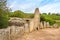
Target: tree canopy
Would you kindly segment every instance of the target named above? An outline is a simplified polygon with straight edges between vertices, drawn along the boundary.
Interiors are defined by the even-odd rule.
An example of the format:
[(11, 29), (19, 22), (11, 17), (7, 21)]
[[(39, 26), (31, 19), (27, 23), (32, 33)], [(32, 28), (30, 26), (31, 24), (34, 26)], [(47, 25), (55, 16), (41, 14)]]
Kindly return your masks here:
[(6, 5), (7, 5), (7, 0), (0, 0), (0, 28), (6, 28), (8, 25), (8, 18), (9, 20), (8, 15), (8, 9)]

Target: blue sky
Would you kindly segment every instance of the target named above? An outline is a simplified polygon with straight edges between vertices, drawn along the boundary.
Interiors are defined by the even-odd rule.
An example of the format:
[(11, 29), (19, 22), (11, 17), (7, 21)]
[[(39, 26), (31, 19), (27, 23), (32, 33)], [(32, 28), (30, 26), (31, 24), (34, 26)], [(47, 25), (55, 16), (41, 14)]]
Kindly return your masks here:
[(21, 11), (30, 13), (34, 12), (35, 8), (37, 8), (38, 7), (41, 13), (49, 13), (47, 12), (56, 13), (60, 13), (60, 0), (8, 0), (8, 5), (10, 9), (11, 7), (12, 11), (18, 10), (22, 10)]

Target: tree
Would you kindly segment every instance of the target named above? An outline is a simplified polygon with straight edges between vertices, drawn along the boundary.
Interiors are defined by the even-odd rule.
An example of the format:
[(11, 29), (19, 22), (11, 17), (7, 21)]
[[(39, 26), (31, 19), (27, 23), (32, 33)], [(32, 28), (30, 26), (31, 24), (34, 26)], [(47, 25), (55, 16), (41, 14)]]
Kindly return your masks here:
[(7, 0), (0, 0), (0, 28), (6, 28), (8, 25), (8, 18), (9, 20), (8, 15), (8, 9), (6, 5), (7, 5)]
[(13, 15), (14, 17), (18, 17), (23, 18), (24, 16), (24, 12), (23, 12), (19, 10), (15, 11)]
[(49, 22), (50, 25), (53, 25), (55, 22), (55, 20), (50, 17), (48, 16), (50, 15), (44, 15), (42, 14), (40, 18), (40, 21), (44, 22), (43, 21)]
[(45, 15), (47, 15), (47, 13), (42, 13)]

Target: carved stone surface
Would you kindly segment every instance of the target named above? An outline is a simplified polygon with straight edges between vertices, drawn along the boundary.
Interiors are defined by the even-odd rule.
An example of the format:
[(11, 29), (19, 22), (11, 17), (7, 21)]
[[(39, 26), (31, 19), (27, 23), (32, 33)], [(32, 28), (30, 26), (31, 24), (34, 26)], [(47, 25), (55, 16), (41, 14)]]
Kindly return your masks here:
[(39, 9), (37, 8), (36, 7), (34, 14), (34, 27), (35, 31), (37, 29), (39, 29), (40, 17), (39, 13)]
[(5, 29), (0, 29), (0, 40), (9, 40), (9, 31)]
[(46, 25), (47, 28), (51, 27), (50, 26), (49, 22), (47, 22)]
[(58, 28), (58, 25), (56, 24), (53, 25), (54, 28)]
[(43, 24), (44, 23), (40, 22), (40, 28), (43, 29)]
[(30, 22), (30, 31), (31, 33), (34, 29), (34, 21), (32, 19)]
[(46, 22), (44, 20), (43, 27), (44, 28), (46, 28)]
[(29, 32), (29, 24), (27, 23), (25, 23), (24, 29), (26, 34), (27, 33)]

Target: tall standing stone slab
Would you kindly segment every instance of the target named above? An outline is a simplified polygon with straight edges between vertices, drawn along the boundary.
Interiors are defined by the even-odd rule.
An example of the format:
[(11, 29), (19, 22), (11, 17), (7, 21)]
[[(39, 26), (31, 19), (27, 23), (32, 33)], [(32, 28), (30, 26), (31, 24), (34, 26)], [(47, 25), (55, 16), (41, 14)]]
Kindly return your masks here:
[(26, 20), (26, 22), (24, 26), (25, 33), (29, 33), (30, 27), (30, 21), (28, 20)]
[(31, 33), (34, 29), (34, 23), (32, 19), (30, 22), (30, 31)]
[(46, 28), (46, 22), (44, 20), (44, 26), (43, 24), (44, 27), (42, 28)]
[(37, 8), (36, 7), (34, 14), (34, 29), (36, 30), (37, 29), (38, 30), (39, 29), (40, 19), (39, 9)]
[(47, 29), (48, 28), (50, 28), (50, 25), (48, 21), (46, 24)]
[(10, 27), (12, 28), (10, 30), (11, 36), (11, 40), (15, 40), (16, 34), (15, 36), (16, 30), (16, 26), (14, 25)]
[(58, 28), (58, 25), (55, 23), (53, 26), (53, 28)]
[(44, 23), (40, 22), (40, 28), (43, 29), (43, 24)]
[(9, 40), (9, 31), (6, 29), (0, 29), (0, 40)]

